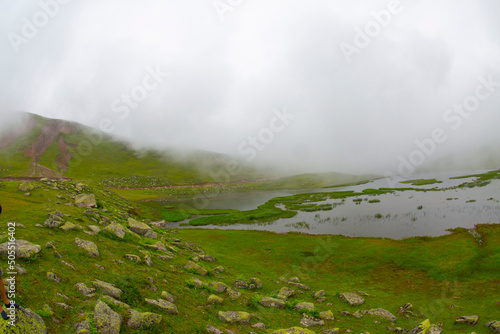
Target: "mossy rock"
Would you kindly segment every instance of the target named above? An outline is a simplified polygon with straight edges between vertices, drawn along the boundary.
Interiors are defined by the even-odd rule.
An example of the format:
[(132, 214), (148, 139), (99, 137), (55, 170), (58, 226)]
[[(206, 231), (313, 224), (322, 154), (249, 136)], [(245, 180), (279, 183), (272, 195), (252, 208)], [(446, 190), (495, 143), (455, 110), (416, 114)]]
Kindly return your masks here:
[(15, 327), (8, 321), (1, 320), (0, 325), (0, 333), (11, 334), (47, 334), (47, 329), (45, 324), (43, 320), (40, 316), (29, 309), (18, 309), (15, 313)]

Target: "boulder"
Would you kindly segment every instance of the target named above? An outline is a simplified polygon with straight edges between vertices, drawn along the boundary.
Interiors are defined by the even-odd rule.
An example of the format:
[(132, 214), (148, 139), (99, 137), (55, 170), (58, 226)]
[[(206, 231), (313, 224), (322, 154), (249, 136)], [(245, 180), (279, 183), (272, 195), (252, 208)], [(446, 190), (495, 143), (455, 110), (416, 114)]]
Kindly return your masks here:
[(58, 283), (61, 283), (62, 280), (60, 276), (59, 276), (53, 272), (47, 272), (47, 275), (46, 273), (48, 280)]
[(136, 263), (140, 263), (141, 262), (141, 258), (139, 256), (132, 254), (125, 254), (124, 257), (131, 261)]
[(104, 227), (103, 231), (116, 236), (121, 239), (123, 239), (126, 233), (126, 232), (122, 225), (119, 224), (115, 222), (113, 222), (105, 227)]
[(307, 302), (302, 302), (295, 305), (295, 310), (300, 310), (304, 309), (307, 310), (311, 310), (311, 312), (315, 308), (313, 303)]
[(259, 302), (262, 306), (267, 307), (273, 307), (281, 309), (284, 309), (285, 307), (285, 303), (283, 300), (270, 297), (263, 297)]
[(94, 320), (97, 330), (97, 334), (119, 334), (121, 326), (122, 316), (112, 310), (107, 304), (100, 300), (98, 300), (95, 307), (94, 312)]
[(273, 332), (270, 334), (316, 334), (316, 332), (312, 331), (311, 330), (298, 327), (291, 327), (293, 328), (285, 329), (281, 329)]
[(93, 208), (97, 207), (95, 196), (94, 194), (80, 194), (75, 196), (75, 204), (77, 207), (84, 208)]
[(244, 281), (240, 280), (236, 280), (234, 284), (234, 287), (237, 288), (244, 289), (248, 288), (248, 283)]
[(333, 321), (334, 319), (334, 315), (332, 311), (330, 310), (326, 311), (320, 312), (320, 319), (322, 319), (328, 321)]
[(165, 291), (162, 291), (161, 296), (163, 298), (168, 301), (172, 303), (175, 303), (177, 301), (177, 297)]
[(218, 334), (223, 334), (225, 333), (221, 330), (217, 328), (212, 325), (207, 325), (206, 328), (207, 333)]
[(172, 303), (162, 299), (152, 300), (154, 299), (145, 299), (146, 303), (147, 303), (156, 307), (170, 314), (177, 314), (178, 312), (177, 307)]
[(130, 317), (127, 323), (127, 326), (132, 328), (137, 329), (141, 328), (145, 326), (157, 325), (161, 323), (162, 317), (161, 315), (155, 313), (147, 312), (142, 313), (132, 309), (129, 310), (130, 313)]
[(326, 295), (325, 290), (322, 290), (314, 292), (313, 291), (312, 296), (315, 300), (316, 299), (323, 297)]
[(65, 231), (76, 229), (78, 226), (70, 222), (66, 222), (64, 225), (59, 227), (61, 229)]
[(98, 248), (94, 243), (90, 241), (84, 240), (77, 238), (75, 238), (74, 241), (77, 246), (82, 249), (86, 250), (91, 256), (95, 257), (99, 257), (99, 253)]
[(152, 231), (151, 227), (144, 223), (138, 221), (132, 218), (129, 218), (128, 221), (129, 226), (130, 230), (136, 233), (141, 235), (145, 235), (149, 232)]
[(32, 191), (36, 188), (32, 183), (27, 181), (23, 181), (19, 186), (18, 189), (19, 191), (24, 192)]
[(107, 304), (110, 305), (110, 304), (127, 309), (130, 309), (130, 305), (129, 305), (118, 300), (108, 295), (104, 295), (99, 298)]
[(211, 294), (207, 299), (207, 304), (211, 305), (218, 304), (223, 304), (224, 300), (224, 299), (218, 296)]
[(16, 258), (30, 258), (39, 253), (42, 249), (40, 245), (34, 244), (24, 240), (17, 240), (13, 243), (6, 242), (0, 245), (0, 256), (7, 258), (9, 250), (9, 246), (10, 247), (16, 246), (15, 247)]
[(407, 333), (410, 334), (412, 334), (427, 333), (431, 325), (429, 319), (426, 319), (411, 330)]
[(75, 284), (75, 287), (81, 292), (83, 296), (90, 297), (94, 296), (94, 295), (96, 291), (94, 288), (91, 288), (87, 287), (85, 283), (81, 282)]
[(122, 293), (122, 289), (121, 291), (118, 287), (117, 289), (113, 284), (102, 281), (97, 279), (91, 283), (95, 286), (94, 287), (106, 294), (117, 299), (121, 298)]
[(15, 327), (8, 323), (11, 321), (5, 321), (1, 318), (0, 327), (0, 333), (19, 334), (47, 334), (47, 329), (45, 324), (43, 320), (40, 316), (29, 309), (25, 308), (16, 310), (15, 316)]
[(291, 297), (295, 295), (295, 290), (292, 289), (287, 287), (282, 287), (279, 292), (278, 294), (278, 298), (284, 300), (286, 300)]
[(222, 321), (228, 323), (233, 323), (244, 324), (249, 323), (251, 318), (250, 314), (246, 312), (232, 311), (219, 311), (218, 314), (218, 318)]
[(216, 293), (222, 293), (226, 291), (228, 287), (225, 283), (219, 282), (213, 282), (209, 284), (209, 288), (210, 287), (214, 289)]
[(364, 298), (354, 293), (351, 293), (347, 292), (345, 293), (341, 293), (339, 294), (339, 298), (345, 301), (350, 305), (352, 306), (361, 305), (365, 302)]
[(199, 257), (202, 261), (209, 262), (215, 262), (217, 261), (215, 257), (207, 255), (200, 255)]
[(455, 320), (455, 323), (467, 323), (474, 326), (475, 325), (476, 325), (479, 319), (479, 316), (475, 315), (473, 316), (462, 316)]
[(208, 270), (207, 270), (199, 265), (191, 261), (188, 261), (184, 268), (188, 270), (189, 271), (193, 271), (202, 276), (206, 276), (208, 274)]
[(249, 279), (249, 284), (252, 285), (252, 284), (258, 289), (262, 288), (262, 284), (261, 280), (255, 277), (253, 277)]
[(489, 328), (490, 328), (493, 333), (500, 333), (500, 321), (491, 321), (485, 324), (485, 326)]
[(310, 287), (305, 284), (294, 282), (291, 281), (287, 283), (288, 285), (293, 286), (299, 289), (304, 290), (310, 290)]
[(300, 324), (305, 327), (321, 326), (324, 325), (324, 320), (318, 319), (309, 315), (305, 314), (304, 313), (300, 321)]
[(372, 315), (379, 316), (391, 322), (393, 322), (397, 319), (395, 315), (394, 315), (390, 312), (382, 308), (376, 308), (378, 309), (374, 309), (366, 311), (362, 311), (363, 314), (367, 314)]
[(226, 290), (226, 294), (232, 301), (236, 300), (241, 296), (241, 292), (231, 287), (228, 287)]

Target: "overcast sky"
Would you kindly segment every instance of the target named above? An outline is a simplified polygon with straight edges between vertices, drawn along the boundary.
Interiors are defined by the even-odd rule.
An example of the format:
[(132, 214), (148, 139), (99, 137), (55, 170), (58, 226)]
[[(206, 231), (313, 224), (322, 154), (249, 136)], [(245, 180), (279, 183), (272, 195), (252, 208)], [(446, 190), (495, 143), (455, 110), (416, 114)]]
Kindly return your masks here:
[[(196, 0), (187, 1), (155, 0), (134, 1), (128, 0), (41, 0), (33, 1), (1, 0), (0, 5), (0, 113), (7, 115), (13, 111), (25, 111), (48, 117), (76, 121), (128, 139), (139, 146), (190, 147), (231, 154), (253, 162), (270, 161), (308, 171), (377, 172), (396, 171), (402, 158), (418, 163), (419, 158), (417, 140), (428, 144), (427, 160), (458, 151), (500, 142), (500, 3), (495, 0), (400, 0), (322, 0), (310, 1), (288, 0)], [(449, 108), (464, 103), (468, 106), (460, 112)], [(429, 141), (434, 132), (438, 141), (433, 149)]]

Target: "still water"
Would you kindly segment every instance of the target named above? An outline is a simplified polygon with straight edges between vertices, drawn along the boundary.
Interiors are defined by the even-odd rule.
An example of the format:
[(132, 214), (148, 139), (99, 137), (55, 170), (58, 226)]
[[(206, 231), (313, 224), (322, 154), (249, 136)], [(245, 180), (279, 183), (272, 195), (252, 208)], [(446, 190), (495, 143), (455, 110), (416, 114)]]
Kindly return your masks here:
[[(205, 226), (201, 228), (222, 229), (266, 230), (282, 233), (297, 232), (313, 234), (339, 234), (348, 236), (383, 237), (398, 239), (414, 236), (437, 236), (449, 233), (447, 229), (459, 227), (470, 228), (479, 223), (500, 223), (500, 180), (492, 180), (490, 184), (483, 187), (465, 188), (455, 188), (460, 184), (474, 180), (476, 178), (458, 179), (450, 179), (450, 177), (482, 173), (487, 171), (465, 171), (414, 175), (409, 179), (437, 179), (443, 183), (421, 186), (413, 186), (409, 184), (394, 183), (394, 180), (383, 178), (361, 185), (338, 188), (325, 188), (301, 190), (300, 192), (326, 192), (352, 190), (359, 192), (368, 188), (403, 188), (434, 189), (438, 190), (422, 192), (411, 190), (397, 191), (391, 194), (379, 195), (365, 195), (338, 200), (319, 201), (318, 204), (335, 204), (333, 210), (328, 211), (308, 212), (299, 211), (295, 217), (287, 219), (280, 219), (270, 223), (260, 224), (238, 224), (227, 226)], [(247, 210), (253, 209), (274, 197), (294, 195), (299, 191), (284, 191), (261, 192), (239, 195), (224, 196), (210, 200), (208, 208)], [(185, 222), (173, 223), (169, 227), (189, 228), (189, 226), (180, 226)], [(381, 202), (370, 203), (374, 198)]]

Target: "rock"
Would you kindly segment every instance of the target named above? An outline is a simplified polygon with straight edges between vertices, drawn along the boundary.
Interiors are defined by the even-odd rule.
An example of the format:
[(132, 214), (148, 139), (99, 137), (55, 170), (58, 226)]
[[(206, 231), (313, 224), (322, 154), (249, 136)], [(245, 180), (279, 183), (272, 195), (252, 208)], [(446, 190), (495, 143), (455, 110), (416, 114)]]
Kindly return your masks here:
[(427, 333), (428, 334), (441, 334), (442, 332), (442, 328), (440, 326), (436, 325), (431, 325)]
[(61, 283), (61, 279), (62, 280), (60, 276), (59, 276), (53, 272), (47, 272), (47, 276), (48, 280), (58, 283)]
[(315, 299), (317, 299), (325, 296), (326, 294), (324, 290), (319, 290), (321, 291), (314, 292), (312, 293), (312, 297)]
[(170, 314), (174, 314), (174, 315), (178, 313), (177, 307), (172, 303), (162, 299), (153, 300), (151, 299), (145, 299), (146, 303), (147, 303), (156, 307)]
[(97, 334), (119, 334), (121, 326), (122, 316), (112, 310), (107, 304), (100, 300), (98, 300), (95, 307), (94, 312), (94, 320), (97, 330)]
[(199, 257), (202, 261), (209, 262), (215, 262), (217, 261), (215, 257), (207, 255), (200, 255)]
[(99, 298), (107, 304), (110, 305), (110, 304), (127, 309), (131, 309), (129, 305), (118, 300), (108, 295), (104, 295)]
[(15, 242), (10, 244), (10, 246), (8, 241), (0, 245), (0, 256), (7, 258), (8, 256), (9, 247), (15, 247), (16, 253), (16, 258), (30, 258), (39, 253), (42, 249), (40, 245), (34, 244), (24, 240), (16, 240)]
[(177, 301), (177, 297), (165, 291), (162, 291), (161, 296), (163, 298), (168, 301), (172, 303), (175, 303)]
[(500, 333), (500, 321), (491, 321), (485, 324), (485, 326), (489, 328), (490, 328), (493, 333)]
[(147, 266), (151, 267), (153, 263), (151, 256), (149, 254), (145, 255), (144, 260), (144, 262), (145, 262)]
[(131, 261), (136, 263), (140, 263), (141, 262), (141, 258), (139, 256), (132, 254), (125, 254), (124, 257)]
[(23, 308), (16, 311), (15, 326), (11, 326), (11, 324), (9, 324), (10, 320), (6, 321), (2, 320), (0, 323), (0, 333), (19, 334), (47, 334), (47, 329), (45, 324), (42, 318), (37, 314), (31, 310), (26, 308)]
[(149, 312), (146, 312), (142, 313), (132, 309), (129, 310), (130, 314), (130, 317), (127, 323), (127, 326), (132, 328), (137, 329), (141, 328), (145, 326), (157, 325), (161, 323), (162, 317), (161, 315)]
[(295, 295), (295, 290), (292, 289), (287, 287), (282, 287), (279, 292), (278, 294), (278, 298), (284, 300), (286, 300), (291, 297)]
[(81, 282), (77, 283), (76, 282), (75, 286), (82, 294), (83, 295), (87, 297), (93, 297), (96, 291), (94, 288), (91, 288), (87, 287), (85, 283)]
[(334, 328), (332, 329), (327, 329), (323, 330), (323, 333), (326, 334), (336, 334), (340, 333), (340, 329), (338, 328)]
[(462, 316), (455, 320), (455, 323), (467, 323), (474, 326), (475, 325), (476, 325), (479, 319), (479, 316), (475, 315), (473, 316)]
[(320, 319), (322, 319), (328, 321), (333, 321), (334, 319), (334, 315), (332, 311), (331, 310), (327, 310), (329, 311), (320, 312)]
[(257, 328), (261, 329), (266, 330), (266, 328), (265, 324), (261, 323), (257, 323), (251, 326), (253, 328)]
[(132, 218), (129, 218), (128, 221), (129, 226), (130, 230), (136, 233), (142, 235), (146, 235), (149, 231), (153, 232), (152, 231), (151, 227), (144, 223), (138, 221)]
[(295, 305), (295, 310), (303, 310), (301, 309), (312, 310), (310, 311), (314, 310), (314, 304), (309, 302), (302, 302)]
[(157, 239), (157, 233), (155, 232), (151, 229), (147, 231), (144, 236), (148, 238), (155, 239)]
[(191, 279), (191, 281), (194, 287), (199, 288), (206, 285), (208, 284), (204, 282), (199, 279), (200, 278), (195, 277)]
[(350, 293), (349, 292), (345, 293), (341, 293), (339, 294), (339, 298), (345, 301), (350, 305), (352, 306), (361, 305), (366, 301), (362, 297), (354, 293)]
[(236, 288), (243, 289), (247, 289), (248, 287), (248, 283), (244, 281), (240, 280), (236, 280), (234, 284), (235, 289)]
[(31, 183), (27, 181), (24, 181), (19, 185), (18, 190), (22, 192), (27, 192), (35, 190), (36, 187)]
[(281, 309), (284, 309), (285, 307), (285, 303), (283, 300), (270, 297), (263, 297), (259, 302), (262, 306), (267, 307), (273, 307)]
[(249, 284), (253, 284), (255, 287), (255, 288), (259, 289), (262, 288), (262, 284), (261, 280), (255, 277), (253, 277), (249, 279)]
[(218, 296), (211, 294), (207, 299), (207, 304), (211, 305), (218, 304), (223, 304), (224, 300), (224, 299)]
[(45, 220), (44, 225), (45, 227), (52, 228), (56, 228), (60, 226), (61, 225), (61, 221), (52, 219), (53, 218), (48, 218), (50, 219)]
[(217, 334), (224, 334), (224, 332), (217, 328), (211, 325), (207, 325), (206, 330), (208, 333)]
[(64, 225), (59, 227), (61, 229), (65, 231), (72, 230), (72, 229), (76, 229), (77, 227), (78, 226), (70, 222), (66, 222)]
[(193, 271), (198, 274), (202, 276), (206, 276), (208, 274), (208, 270), (207, 270), (199, 265), (191, 261), (188, 261), (184, 268), (188, 270), (189, 271)]
[(431, 325), (429, 319), (426, 319), (414, 328), (408, 332), (408, 334), (412, 334), (427, 333)]
[(231, 287), (227, 287), (226, 292), (227, 296), (232, 300), (236, 300), (241, 296), (241, 292)]
[(61, 263), (67, 266), (73, 270), (73, 271), (77, 271), (77, 268), (76, 268), (72, 265), (71, 264), (66, 262), (67, 261), (61, 260)]
[(290, 279), (289, 282), (297, 283), (301, 283), (299, 278), (298, 277), (294, 277)]
[(18, 265), (13, 266), (15, 267), (15, 271), (18, 273), (16, 274), (23, 275), (27, 273), (27, 270), (24, 268)]
[(95, 225), (88, 225), (87, 227), (93, 232), (97, 234), (97, 233), (101, 232), (101, 228)]
[(298, 327), (291, 327), (293, 328), (285, 329), (281, 329), (273, 332), (270, 334), (316, 334), (315, 332), (308, 329), (306, 329)]
[(116, 236), (121, 239), (123, 239), (126, 233), (126, 232), (122, 225), (119, 224), (115, 222), (113, 222), (105, 227), (104, 227), (103, 231)]
[(216, 267), (213, 270), (214, 273), (221, 273), (225, 272), (225, 271), (224, 267), (220, 266)]
[(387, 320), (392, 322), (396, 321), (397, 318), (393, 314), (386, 310), (382, 308), (376, 308), (378, 309), (374, 309), (366, 311), (362, 311), (363, 314), (366, 314), (379, 316)]
[(305, 327), (321, 326), (324, 325), (324, 321), (316, 318), (304, 313), (300, 321), (300, 324)]
[(72, 309), (73, 308), (65, 303), (55, 302), (54, 301), (54, 305), (56, 305), (66, 310)]
[(94, 287), (100, 290), (104, 293), (108, 295), (117, 299), (121, 298), (122, 293), (122, 289), (121, 291), (118, 287), (117, 289), (113, 284), (109, 283), (100, 280), (96, 280), (91, 283), (95, 286)]
[(95, 196), (94, 194), (80, 194), (75, 196), (75, 204), (77, 207), (84, 208), (93, 208), (97, 207)]
[(218, 318), (222, 321), (228, 323), (232, 323), (245, 324), (250, 322), (251, 318), (250, 314), (246, 312), (232, 311), (219, 311), (218, 314)]
[(305, 284), (298, 283), (294, 282), (288, 282), (287, 284), (291, 286), (293, 286), (302, 290), (306, 290), (306, 291), (310, 290), (309, 286), (308, 286)]
[(91, 256), (95, 257), (99, 257), (99, 252), (97, 247), (94, 243), (90, 241), (84, 240), (77, 238), (75, 238), (74, 241), (77, 246), (82, 249), (86, 250)]
[(216, 293), (222, 293), (226, 291), (228, 287), (227, 285), (221, 282), (213, 282), (209, 284), (210, 287), (214, 289)]

